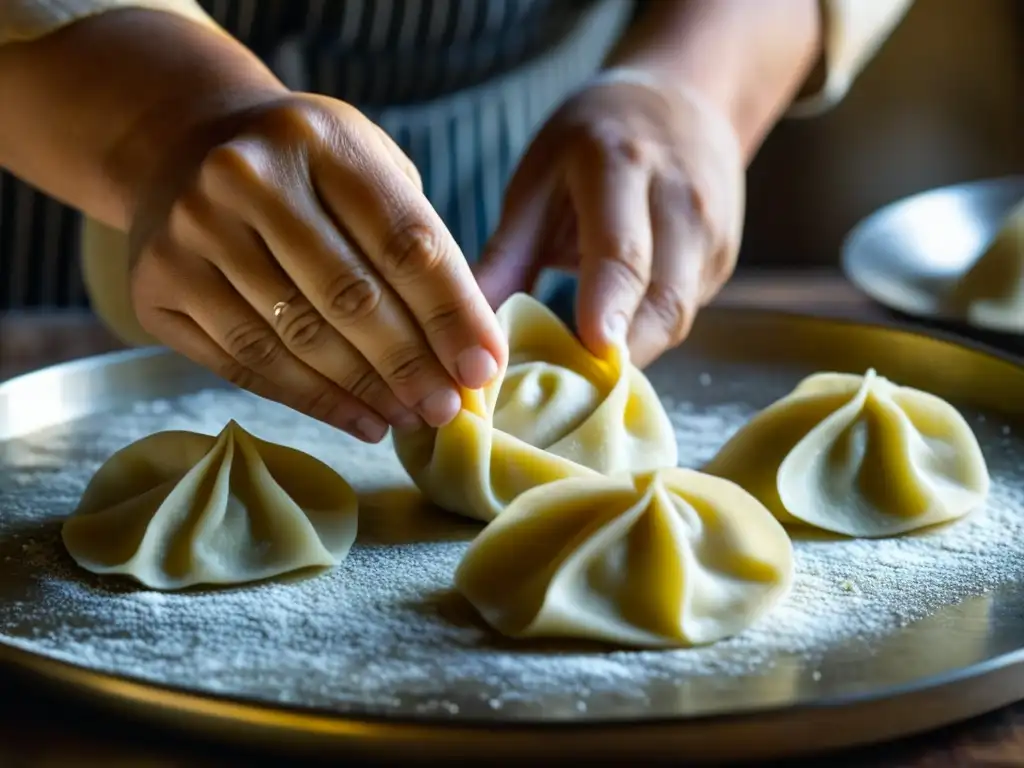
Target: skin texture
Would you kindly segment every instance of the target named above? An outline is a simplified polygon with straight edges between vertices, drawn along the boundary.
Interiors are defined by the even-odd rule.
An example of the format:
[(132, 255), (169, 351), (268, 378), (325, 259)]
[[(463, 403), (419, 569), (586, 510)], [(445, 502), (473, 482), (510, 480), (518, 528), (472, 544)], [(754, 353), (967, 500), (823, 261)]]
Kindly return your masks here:
[(504, 364), (508, 352), (491, 309), (514, 291), (528, 289), (544, 265), (576, 266), (580, 271), (579, 329), (583, 342), (599, 353), (614, 335), (626, 334), (635, 362), (642, 366), (685, 338), (697, 308), (711, 298), (733, 271), (743, 213), (743, 168), (818, 59), (819, 22), (816, 0), (668, 0), (651, 4), (608, 63), (645, 73), (651, 84), (597, 84), (570, 99), (538, 134), (509, 187), (503, 218), (476, 278), (426, 198), (416, 168), (388, 137), (348, 103), (289, 91), (244, 47), (220, 32), (169, 14), (142, 10), (115, 11), (84, 20), (36, 41), (0, 47), (0, 164), (54, 196), (131, 235), (132, 300), (141, 325), (153, 336), (236, 384), (370, 441), (382, 439), (389, 425), (401, 429), (448, 423), (461, 407), (457, 387), (483, 387)]

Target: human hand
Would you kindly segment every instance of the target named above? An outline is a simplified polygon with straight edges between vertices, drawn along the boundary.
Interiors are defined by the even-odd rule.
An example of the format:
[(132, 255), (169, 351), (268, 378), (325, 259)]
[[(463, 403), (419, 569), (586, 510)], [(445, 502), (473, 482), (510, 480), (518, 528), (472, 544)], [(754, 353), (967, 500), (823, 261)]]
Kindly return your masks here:
[(508, 352), (493, 313), (452, 237), (423, 195), (420, 177), (410, 161), (382, 130), (346, 103), (313, 95), (288, 94), (206, 127), (198, 137), (199, 152), (171, 154), (165, 167), (145, 184), (136, 207), (132, 229), (132, 301), (141, 326), (156, 338), (235, 384), (370, 441), (382, 440), (389, 424), (404, 429), (448, 423), (462, 406), (457, 387), (479, 388), (496, 375)]
[(618, 338), (627, 340), (634, 364), (643, 367), (686, 338), (698, 308), (709, 302), (733, 272), (740, 240), (744, 209), (744, 169), (740, 148), (729, 121), (691, 90), (627, 72), (599, 79), (566, 102), (550, 119), (527, 150), (509, 186), (501, 221), (476, 272), (484, 292), (495, 306), (515, 291), (530, 290), (544, 267), (578, 269), (577, 329), (583, 342), (597, 354)]

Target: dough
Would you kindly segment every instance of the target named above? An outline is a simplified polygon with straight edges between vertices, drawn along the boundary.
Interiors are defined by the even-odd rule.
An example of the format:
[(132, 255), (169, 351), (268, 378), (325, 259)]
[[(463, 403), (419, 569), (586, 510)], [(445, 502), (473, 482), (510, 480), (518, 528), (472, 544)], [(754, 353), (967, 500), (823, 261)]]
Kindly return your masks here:
[(951, 311), (971, 323), (990, 329), (1014, 333), (1024, 333), (1024, 199), (1013, 210), (996, 236), (979, 258), (955, 286), (949, 300)]
[(463, 409), (453, 421), (438, 430), (426, 429), (393, 437), (398, 459), (425, 495), (441, 508), (485, 521), (493, 519), (519, 494), (535, 486), (568, 477), (640, 472), (677, 464), (677, 448), (673, 427), (649, 381), (629, 361), (626, 349), (615, 349), (603, 360), (592, 355), (548, 308), (528, 295), (516, 293), (498, 310), (497, 318), (509, 341), (510, 363), (486, 389), (462, 392)]
[(62, 534), (66, 549), (81, 567), (98, 574), (123, 574), (152, 589), (171, 590), (202, 584), (241, 584), (313, 566), (333, 566), (345, 558), (356, 536), (358, 503), (354, 490), (333, 470), (304, 452), (259, 440), (231, 421), (218, 437), (182, 431), (159, 432), (132, 444), (114, 454), (91, 479), (75, 512), (64, 524)]
[(582, 638), (638, 647), (665, 647), (707, 644), (742, 631), (781, 599), (788, 590), (793, 574), (792, 545), (785, 531), (759, 501), (733, 483), (688, 469), (672, 468), (633, 477), (567, 479), (522, 494), (472, 542), (455, 575), (455, 586), (496, 630), (513, 637)]
[(760, 499), (777, 518), (786, 524), (802, 524), (853, 537), (883, 537), (960, 518), (983, 503), (988, 493), (989, 477), (982, 451), (966, 420), (949, 403), (925, 392), (897, 385), (869, 370), (865, 376), (823, 372), (806, 378), (790, 394), (763, 410), (728, 442), (703, 470), (737, 483)]

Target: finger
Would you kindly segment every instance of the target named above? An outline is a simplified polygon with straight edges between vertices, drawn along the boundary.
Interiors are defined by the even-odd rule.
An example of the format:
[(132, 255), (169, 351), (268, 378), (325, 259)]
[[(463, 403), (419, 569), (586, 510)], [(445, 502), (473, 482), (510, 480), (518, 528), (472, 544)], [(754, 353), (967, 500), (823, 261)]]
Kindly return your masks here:
[(341, 164), (336, 158), (321, 158), (316, 164), (313, 178), (317, 192), (328, 210), (410, 310), (430, 346), (451, 377), (467, 388), (479, 388), (492, 380), (507, 357), (506, 343), (495, 318), (456, 242), (421, 192), (381, 153), (366, 152)]
[(566, 210), (561, 213), (558, 224), (551, 239), (548, 254), (543, 260), (544, 266), (569, 270), (575, 270), (580, 262), (577, 221), (575, 212), (572, 208), (571, 202), (566, 197)]
[[(323, 209), (299, 170), (278, 178), (265, 167), (275, 162), (261, 146), (238, 141), (225, 158), (218, 158), (206, 181), (208, 193), (217, 204), (236, 212), (255, 230), (289, 278), (324, 318), (378, 371), (402, 405), (418, 413), (430, 426), (441, 426), (454, 418), (462, 404), (456, 386), (436, 357), (407, 308)], [(253, 174), (271, 181), (253, 181)]]
[[(224, 276), (207, 263), (187, 277), (190, 283), (203, 285), (202, 294), (193, 294), (183, 303), (184, 313), (161, 313), (161, 338), (173, 339), (175, 348), (237, 385), (274, 400), (370, 442), (379, 442), (387, 432), (387, 423), (365, 404), (294, 357), (263, 319), (236, 293)], [(183, 317), (195, 327), (183, 326)]]
[(203, 294), (191, 294), (183, 303), (184, 313), (234, 362), (226, 367), (222, 359), (218, 372), (229, 375), (227, 379), (248, 389), (249, 375), (255, 375), (271, 388), (272, 398), (315, 419), (330, 424), (371, 442), (379, 442), (387, 432), (387, 424), (367, 406), (337, 385), (318, 374), (295, 357), (257, 313), (231, 286), (219, 271), (208, 264), (185, 277), (190, 284), (204, 286)]
[(172, 230), (176, 239), (186, 250), (202, 254), (219, 269), (238, 292), (274, 331), (294, 356), (371, 407), (391, 424), (406, 431), (422, 426), (421, 420), (401, 404), (381, 376), (352, 345), (329, 324), (273, 259), (265, 244), (253, 230), (231, 214), (212, 205), (192, 204), (187, 215), (172, 216)]
[(648, 365), (666, 350), (680, 344), (688, 335), (702, 298), (704, 270), (709, 243), (705, 228), (696, 216), (686, 190), (654, 183), (651, 192), (651, 220), (654, 233), (654, 252), (650, 284), (632, 323), (628, 338), (632, 362), (641, 367)]
[(648, 288), (652, 257), (652, 238), (649, 201), (649, 174), (645, 167), (602, 152), (585, 152), (568, 170), (568, 184), (576, 212), (580, 256), (577, 325), (581, 340), (594, 352), (601, 353), (610, 345), (624, 342), (635, 312)]
[[(498, 307), (510, 296), (516, 292), (532, 290), (544, 265), (541, 256), (544, 246), (546, 232), (558, 225), (552, 220), (552, 210), (566, 211), (567, 196), (563, 190), (560, 196), (556, 194), (552, 183), (546, 182), (542, 188), (517, 190), (511, 185), (498, 226), (486, 245), (481, 261), (474, 271), (481, 289), (493, 307)], [(562, 206), (552, 205), (561, 197)]]
[(406, 176), (418, 191), (423, 192), (423, 186), (421, 174), (411, 159), (382, 127), (374, 124), (382, 146), (402, 173)]

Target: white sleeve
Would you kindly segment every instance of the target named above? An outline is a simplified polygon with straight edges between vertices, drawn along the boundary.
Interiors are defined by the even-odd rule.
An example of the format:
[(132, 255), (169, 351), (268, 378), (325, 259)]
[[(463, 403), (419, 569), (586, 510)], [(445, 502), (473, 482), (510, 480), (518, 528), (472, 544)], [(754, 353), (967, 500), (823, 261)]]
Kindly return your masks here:
[(29, 41), (40, 38), (76, 21), (113, 10), (133, 8), (156, 10), (174, 13), (211, 26), (216, 25), (195, 0), (0, 0), (0, 44)]
[(914, 0), (821, 0), (823, 29), (823, 76), (817, 89), (809, 93), (805, 92), (791, 107), (789, 116), (798, 117), (813, 116), (829, 109), (843, 99), (857, 77), (905, 15)]

